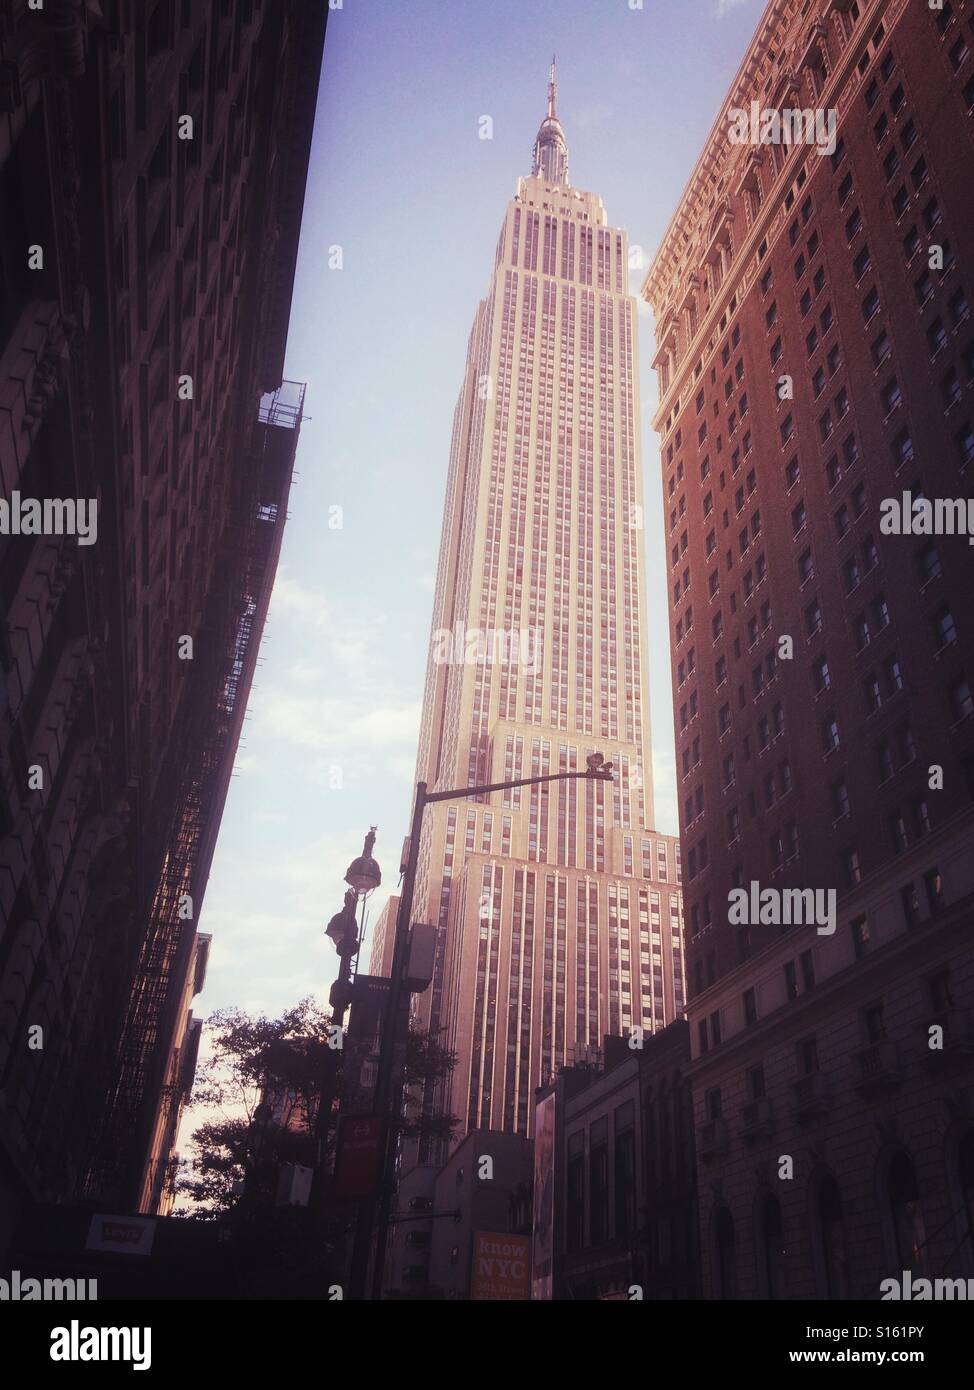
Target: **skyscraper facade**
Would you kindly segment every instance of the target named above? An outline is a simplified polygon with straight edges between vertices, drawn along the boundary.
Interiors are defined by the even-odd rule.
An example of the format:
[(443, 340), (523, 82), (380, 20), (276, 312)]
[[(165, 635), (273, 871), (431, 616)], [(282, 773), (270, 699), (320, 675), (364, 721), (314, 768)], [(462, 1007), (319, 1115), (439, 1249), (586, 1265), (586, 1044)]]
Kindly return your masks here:
[(426, 812), (414, 916), (439, 928), (433, 987), (417, 1001), (423, 1018), (457, 1054), (451, 1093), (440, 1099), (467, 1128), (529, 1130), (534, 1089), (545, 1075), (600, 1044), (604, 1033), (664, 1026), (683, 1003), (679, 845), (655, 832), (644, 645), (646, 635), (635, 301), (629, 294), (627, 234), (609, 226), (600, 198), (571, 186), (552, 64), (547, 110), (535, 142), (532, 175), (520, 179), (501, 226), (489, 288), (475, 313), (454, 423), (417, 772), (435, 790), (585, 768), (585, 757), (598, 750), (617, 767), (614, 784), (572, 781), (444, 803)]
[[(642, 289), (656, 315), (663, 484), (666, 510), (678, 779), (685, 855), (689, 990), (705, 1295), (877, 1298), (880, 1278), (908, 1269), (941, 1275), (974, 1271), (974, 1098), (969, 1085), (974, 814), (974, 592), (969, 541), (921, 519), (936, 502), (969, 496), (974, 447), (974, 342), (969, 305), (974, 247), (969, 211), (974, 195), (974, 7), (954, 1), (937, 9), (896, 0), (771, 0), (728, 94)], [(778, 141), (763, 113), (810, 112), (802, 140)], [(772, 891), (763, 916), (728, 895)], [(817, 890), (815, 917), (785, 915), (784, 902), (808, 904)], [(770, 139), (741, 138), (738, 113)]]

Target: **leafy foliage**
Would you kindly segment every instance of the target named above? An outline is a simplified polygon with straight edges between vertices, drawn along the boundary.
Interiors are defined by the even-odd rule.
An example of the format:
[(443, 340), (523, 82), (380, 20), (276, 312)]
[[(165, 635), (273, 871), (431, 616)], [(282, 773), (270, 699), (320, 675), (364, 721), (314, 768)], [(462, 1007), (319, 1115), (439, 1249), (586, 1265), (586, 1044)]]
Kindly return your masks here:
[[(192, 1204), (191, 1214), (201, 1219), (218, 1219), (230, 1213), (250, 1219), (274, 1207), (280, 1172), (285, 1164), (317, 1167), (318, 1141), (316, 1126), (323, 1077), (332, 1067), (337, 1100), (341, 1094), (339, 1056), (328, 1045), (330, 1018), (308, 997), (276, 1019), (255, 1017), (236, 1007), (215, 1012), (208, 1021), (208, 1053), (198, 1066), (191, 1105), (207, 1112), (207, 1118), (192, 1132), (193, 1161), (176, 1182), (177, 1196)], [(430, 1096), (431, 1088), (448, 1077), (457, 1059), (428, 1032), (411, 1029), (405, 1048), (404, 1081), (408, 1093), (418, 1087)], [(454, 1132), (458, 1121), (427, 1106), (407, 1104), (401, 1128), (406, 1137), (448, 1138)], [(334, 1126), (329, 1126), (328, 1143), (334, 1142)]]

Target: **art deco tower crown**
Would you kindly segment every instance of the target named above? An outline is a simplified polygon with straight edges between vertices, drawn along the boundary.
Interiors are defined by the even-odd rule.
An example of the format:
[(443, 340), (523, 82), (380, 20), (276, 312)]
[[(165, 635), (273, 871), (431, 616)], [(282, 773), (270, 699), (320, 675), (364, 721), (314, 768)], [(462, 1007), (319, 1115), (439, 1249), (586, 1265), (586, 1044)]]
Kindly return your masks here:
[(556, 64), (553, 56), (549, 74), (547, 113), (540, 126), (534, 147), (532, 173), (560, 186), (569, 186), (567, 141), (556, 112), (557, 85)]

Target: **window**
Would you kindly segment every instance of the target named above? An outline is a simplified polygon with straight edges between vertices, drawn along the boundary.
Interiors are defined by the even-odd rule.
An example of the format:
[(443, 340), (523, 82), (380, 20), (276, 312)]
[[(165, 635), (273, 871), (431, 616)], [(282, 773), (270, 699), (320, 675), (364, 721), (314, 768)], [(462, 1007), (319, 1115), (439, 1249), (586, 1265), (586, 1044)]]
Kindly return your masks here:
[(864, 320), (868, 322), (873, 318), (880, 308), (880, 297), (877, 288), (873, 285), (862, 302), (862, 312)]
[(954, 719), (958, 722), (970, 718), (974, 712), (974, 700), (969, 682), (966, 678), (962, 677), (952, 683), (949, 689), (950, 706)]
[(590, 1234), (592, 1244), (602, 1244), (608, 1237), (608, 1206), (609, 1200), (608, 1177), (608, 1119), (604, 1117), (592, 1124), (590, 1132)]
[(935, 287), (931, 276), (925, 271), (914, 283), (914, 291), (919, 306), (923, 307), (935, 292)]
[(890, 1165), (888, 1181), (888, 1195), (893, 1229), (899, 1263), (896, 1267), (910, 1272), (921, 1277), (927, 1270), (926, 1233), (914, 1167), (903, 1152), (897, 1154)]
[(933, 619), (934, 632), (938, 648), (957, 643), (957, 629), (950, 608), (945, 606), (938, 610)]
[(721, 1207), (715, 1221), (714, 1231), (715, 1241), (715, 1268), (717, 1295), (723, 1300), (735, 1300), (737, 1287), (736, 1270), (735, 1236), (733, 1220), (730, 1213), (726, 1207)]
[(871, 257), (868, 244), (865, 244), (854, 259), (853, 266), (856, 282), (862, 279), (871, 266)]
[(881, 707), (882, 699), (880, 685), (877, 674), (873, 673), (862, 682), (867, 705), (870, 713), (874, 713)]
[(850, 814), (850, 805), (847, 787), (845, 781), (841, 779), (831, 785), (831, 796), (833, 815), (835, 820), (843, 819)]
[(861, 870), (858, 852), (854, 847), (848, 847), (842, 853), (841, 857), (844, 877), (846, 885), (851, 887), (857, 885), (861, 880)]
[(822, 722), (821, 729), (822, 740), (824, 751), (828, 754), (838, 749), (840, 745), (839, 731), (837, 722), (834, 715), (830, 715)]
[(949, 970), (944, 969), (928, 979), (931, 1010), (939, 1015), (953, 1007), (953, 1000), (950, 982)]
[(912, 461), (914, 457), (914, 447), (911, 434), (908, 429), (904, 427), (897, 434), (891, 444), (891, 453), (894, 470), (898, 470), (905, 464)]
[(846, 1299), (849, 1294), (848, 1262), (843, 1209), (839, 1188), (833, 1177), (827, 1176), (822, 1182), (818, 1199), (818, 1230), (822, 1269), (822, 1291), (825, 1297), (831, 1299)]
[(970, 316), (970, 306), (962, 286), (956, 290), (948, 302), (948, 308), (951, 318), (952, 326), (957, 327)]
[(755, 992), (753, 988), (750, 988), (743, 993), (742, 1000), (744, 1009), (745, 1025), (750, 1026), (754, 1024), (757, 1020), (757, 1010), (756, 1005)]
[(852, 936), (855, 957), (858, 961), (863, 958), (868, 949), (870, 938), (868, 919), (864, 914), (852, 920), (850, 924), (850, 931)]
[(925, 182), (929, 173), (927, 164), (925, 158), (922, 157), (916, 162), (911, 171), (911, 181), (915, 190), (918, 190)]
[(969, 53), (969, 49), (965, 37), (962, 35), (955, 40), (948, 52), (948, 56), (952, 69), (956, 72), (959, 70)]
[(902, 394), (897, 380), (894, 376), (887, 382), (882, 391), (881, 396), (884, 414), (888, 415), (901, 404)]
[(947, 411), (960, 400), (960, 382), (955, 371), (952, 366), (941, 382), (941, 395), (943, 399), (943, 406)]
[(947, 332), (941, 318), (937, 316), (929, 326), (926, 333), (928, 345), (931, 357), (934, 357), (947, 342)]
[(783, 969), (785, 984), (786, 999), (791, 1000), (797, 998), (799, 992), (798, 988), (796, 967), (794, 961), (789, 961), (784, 964)]
[(857, 207), (846, 221), (845, 228), (847, 239), (851, 242), (862, 228), (862, 220), (860, 212)]
[(968, 421), (961, 428), (955, 436), (955, 445), (958, 452), (960, 470), (966, 469), (968, 465), (974, 462), (974, 430)]

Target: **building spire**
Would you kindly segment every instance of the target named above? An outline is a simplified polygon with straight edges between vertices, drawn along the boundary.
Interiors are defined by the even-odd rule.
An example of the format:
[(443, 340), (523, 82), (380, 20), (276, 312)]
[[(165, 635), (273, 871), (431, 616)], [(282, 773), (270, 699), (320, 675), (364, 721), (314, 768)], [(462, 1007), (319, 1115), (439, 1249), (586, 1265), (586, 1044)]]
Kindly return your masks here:
[(556, 113), (557, 89), (557, 78), (556, 59), (553, 55), (549, 71), (547, 113), (539, 129), (534, 148), (532, 174), (562, 186), (569, 186), (567, 141)]

